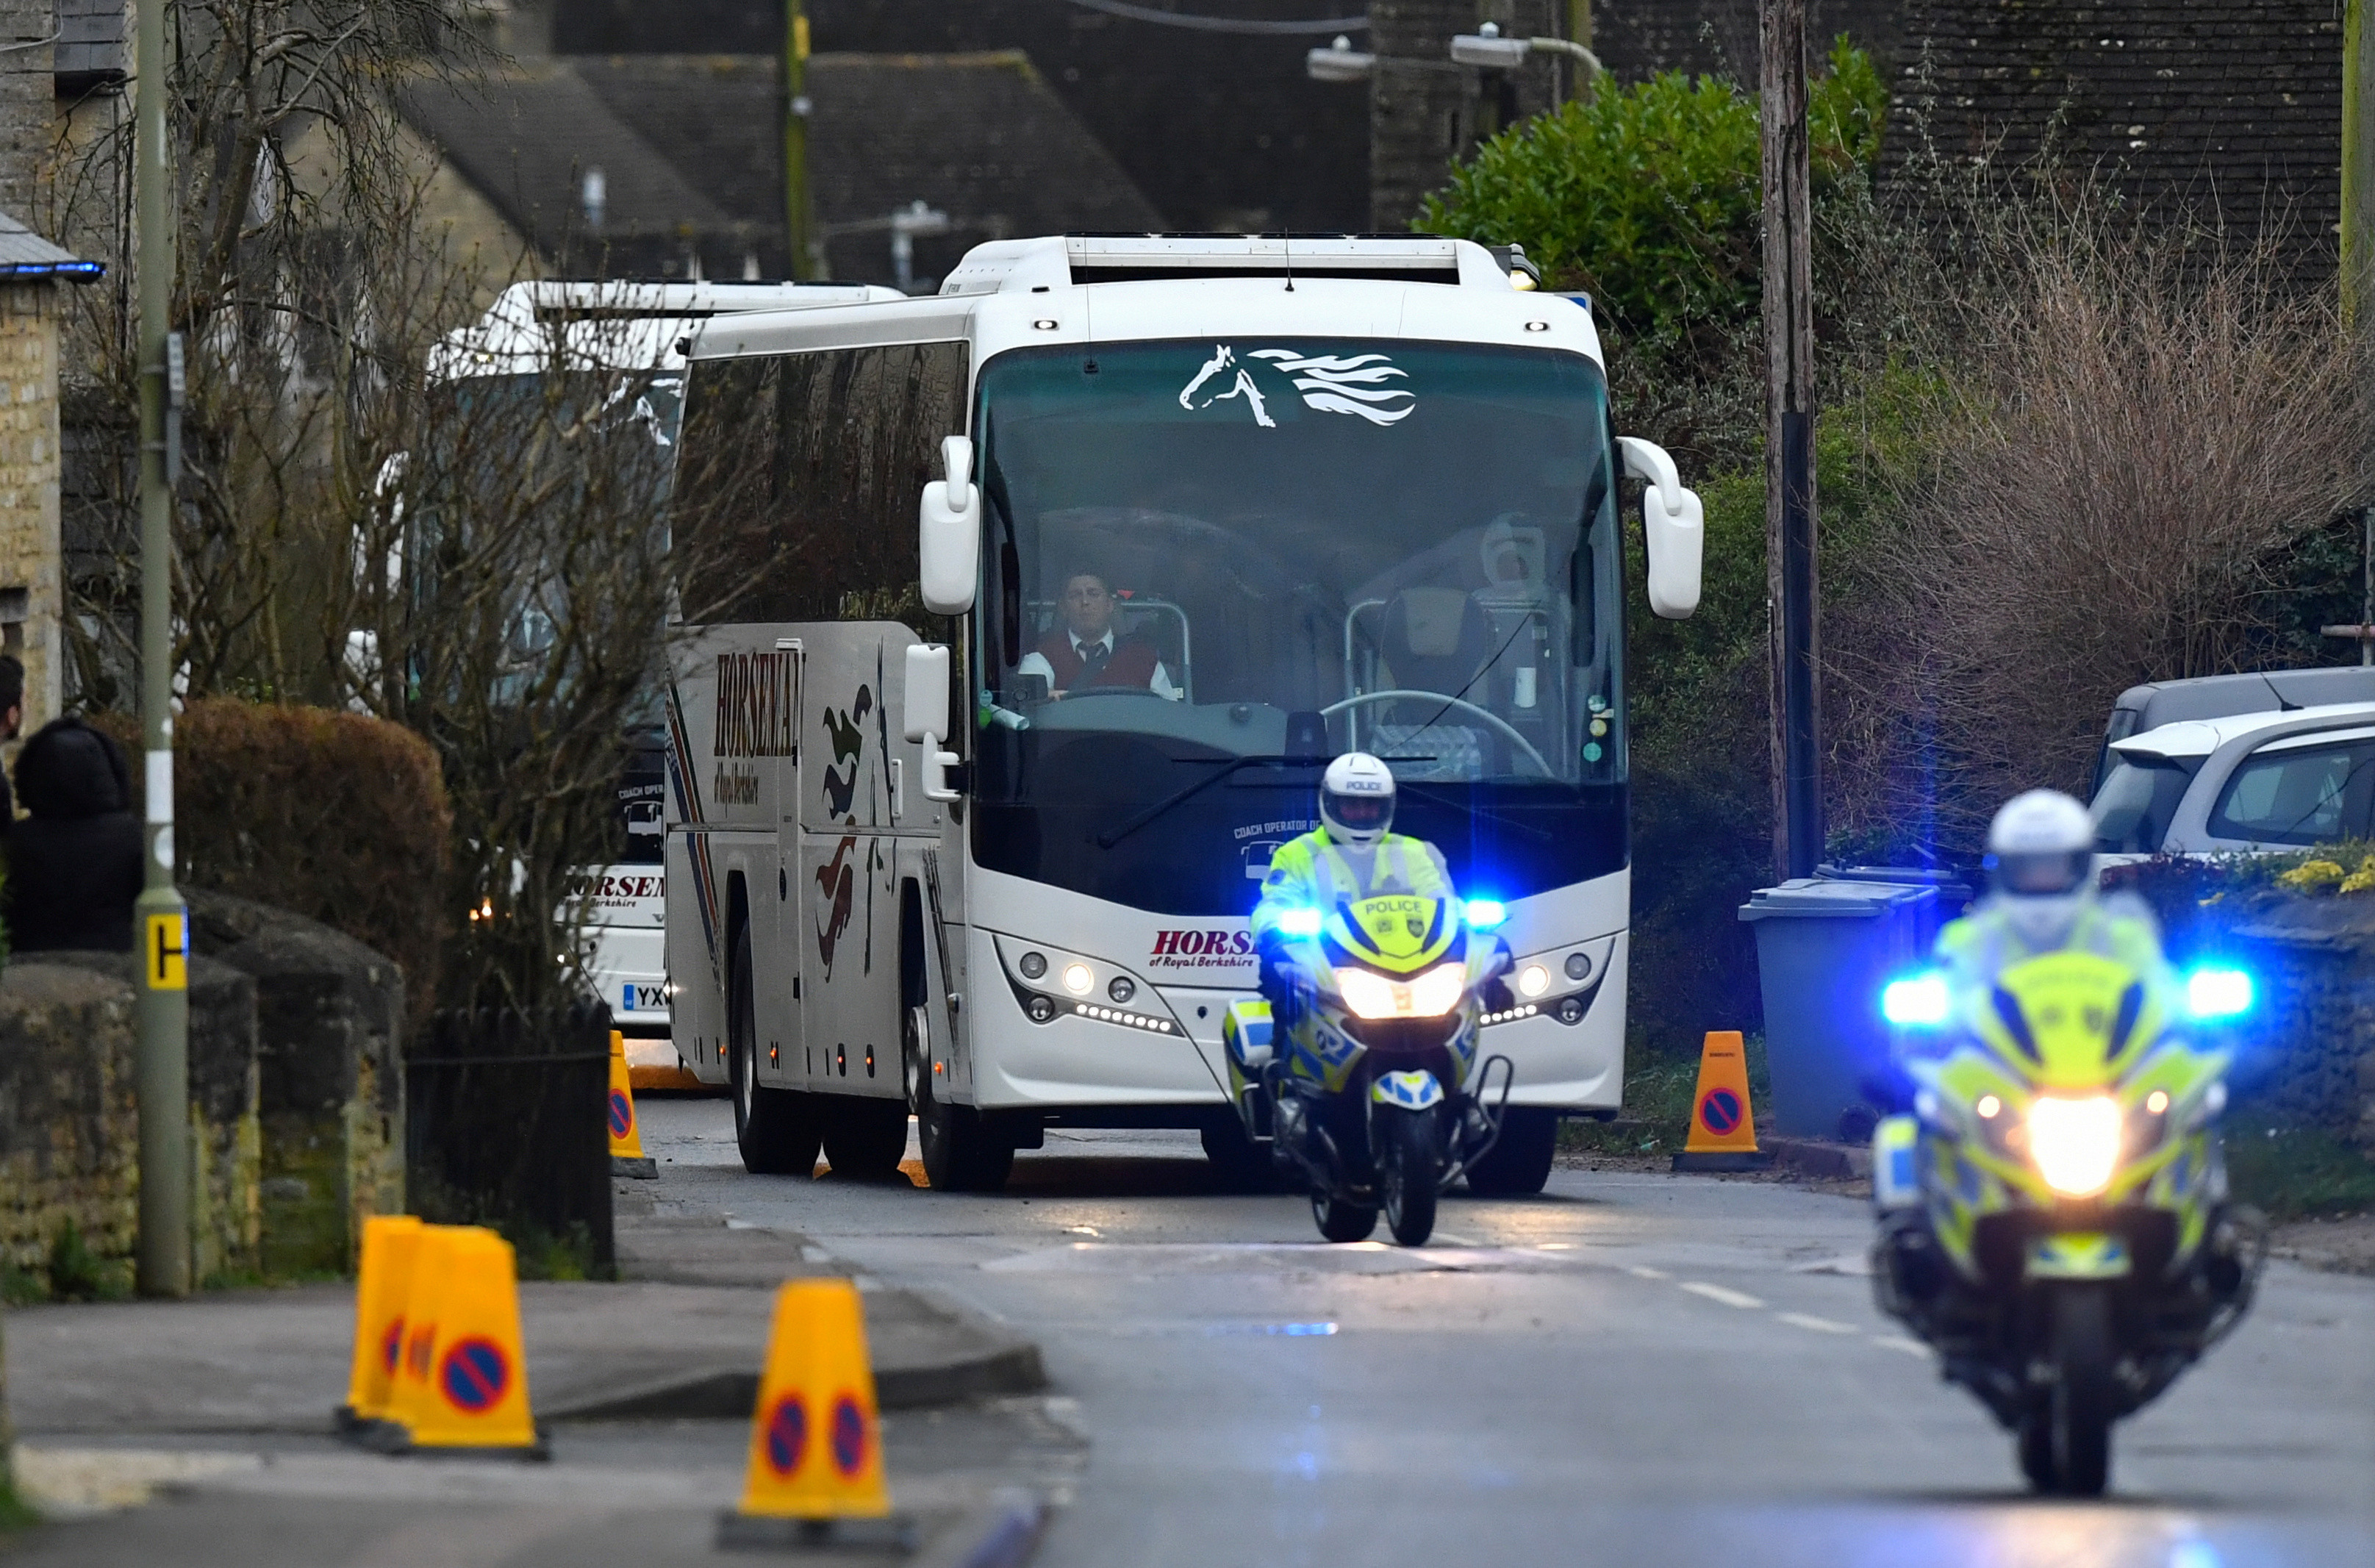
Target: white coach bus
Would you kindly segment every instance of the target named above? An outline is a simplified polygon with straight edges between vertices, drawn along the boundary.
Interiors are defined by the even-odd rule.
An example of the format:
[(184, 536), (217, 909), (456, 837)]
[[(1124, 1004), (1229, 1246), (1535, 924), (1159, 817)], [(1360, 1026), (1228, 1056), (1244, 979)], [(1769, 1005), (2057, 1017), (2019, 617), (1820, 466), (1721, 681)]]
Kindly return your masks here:
[(676, 493), (678, 537), (700, 532), (737, 602), (730, 623), (682, 627), (668, 700), (668, 938), (679, 1046), (703, 1080), (732, 1083), (742, 1157), (752, 1171), (836, 1170), (881, 1176), (897, 1167), (914, 1112), (932, 1186), (992, 1189), (1048, 1126), (1199, 1127), (1216, 1163), (1252, 1159), (1229, 1105), (1223, 1016), (1258, 980), (1247, 920), (1272, 851), (1309, 827), (1324, 760), (1353, 747), (1384, 755), (1401, 783), (1396, 829), (1439, 845), (1464, 896), (1505, 907), (1517, 1003), (1488, 1028), (1516, 1069), (1507, 1130), (1472, 1187), (1539, 1190), (1562, 1114), (1609, 1114), (1621, 1103), (1628, 905), (1622, 477), (1642, 477), (1651, 607), (1686, 616), (1699, 592), (1700, 509), (1661, 450), (1616, 435), (1589, 304), (1539, 292), (1487, 248), (1448, 240), (1069, 236), (977, 246), (932, 299), (711, 319), (692, 340)]
[[(684, 336), (703, 322), (719, 314), (844, 305), (902, 296), (867, 286), (548, 280), (516, 284), (502, 289), (481, 319), (445, 336), (431, 354), (430, 377), (443, 383), (471, 382), (500, 394), (508, 384), (538, 385), (553, 374), (637, 377), (638, 416), (647, 419), (656, 442), (673, 442), (681, 407)], [(624, 1035), (639, 1087), (691, 1082), (671, 1042), (664, 936), (662, 726), (657, 690), (644, 712), (630, 717), (618, 797), (620, 860), (582, 867), (573, 891), (583, 899), (585, 970)]]

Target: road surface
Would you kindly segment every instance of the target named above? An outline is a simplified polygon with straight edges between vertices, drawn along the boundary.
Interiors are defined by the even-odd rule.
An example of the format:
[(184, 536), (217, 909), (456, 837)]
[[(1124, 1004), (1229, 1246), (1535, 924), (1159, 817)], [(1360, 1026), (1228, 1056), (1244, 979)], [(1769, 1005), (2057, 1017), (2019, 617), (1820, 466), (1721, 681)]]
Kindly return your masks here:
[(2212, 1359), (2118, 1433), (2112, 1498), (2100, 1503), (2038, 1503), (2025, 1495), (2007, 1438), (1873, 1308), (1862, 1259), (1869, 1222), (1860, 1202), (1767, 1182), (1562, 1169), (1536, 1200), (1446, 1200), (1436, 1241), (1424, 1249), (1319, 1244), (1302, 1199), (1216, 1192), (1191, 1134), (1058, 1132), (1021, 1158), (1005, 1195), (979, 1197), (745, 1174), (733, 1150), (730, 1107), (719, 1101), (649, 1102), (641, 1109), (663, 1206), (796, 1230), (866, 1275), (948, 1292), (1039, 1338), (1058, 1393), (1076, 1401), (1091, 1452), (1039, 1560), (1050, 1568), (1225, 1568), (1229, 1565), (1707, 1564), (2146, 1568), (2375, 1565), (2375, 1280), (2273, 1265), (2253, 1316)]

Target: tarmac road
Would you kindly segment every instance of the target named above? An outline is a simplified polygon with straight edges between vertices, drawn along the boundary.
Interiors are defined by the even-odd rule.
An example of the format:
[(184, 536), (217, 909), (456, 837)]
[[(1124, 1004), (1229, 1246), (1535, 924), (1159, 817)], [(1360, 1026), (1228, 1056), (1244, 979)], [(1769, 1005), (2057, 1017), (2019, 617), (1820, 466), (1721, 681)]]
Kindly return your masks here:
[(2375, 1565), (2375, 1281), (2273, 1264), (2253, 1316), (2212, 1359), (2117, 1434), (2112, 1498), (2099, 1504), (2038, 1503), (2022, 1490), (2007, 1437), (1873, 1309), (1861, 1259), (1868, 1222), (1860, 1202), (1771, 1183), (1563, 1169), (1538, 1200), (1446, 1201), (1436, 1243), (1422, 1250), (1321, 1244), (1301, 1199), (1214, 1192), (1191, 1134), (1054, 1134), (994, 1198), (745, 1174), (734, 1154), (729, 1106), (719, 1101), (650, 1102), (641, 1108), (661, 1206), (790, 1229), (885, 1282), (944, 1291), (1038, 1338), (1057, 1393), (1075, 1399), (1092, 1447), (1069, 1505), (1050, 1529), (1038, 1561), (1054, 1568), (1530, 1563), (2141, 1568)]

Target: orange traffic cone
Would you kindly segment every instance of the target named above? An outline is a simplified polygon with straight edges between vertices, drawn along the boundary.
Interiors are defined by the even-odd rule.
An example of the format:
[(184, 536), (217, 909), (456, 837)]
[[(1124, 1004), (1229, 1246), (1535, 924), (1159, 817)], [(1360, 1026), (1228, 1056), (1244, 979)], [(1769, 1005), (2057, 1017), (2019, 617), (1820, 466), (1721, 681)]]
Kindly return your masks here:
[(657, 1174), (656, 1161), (645, 1154), (641, 1144), (630, 1070), (625, 1053), (623, 1033), (615, 1031), (610, 1033), (609, 1082), (607, 1111), (612, 1176), (655, 1180)]
[(361, 1245), (348, 1400), (335, 1413), (339, 1432), (352, 1436), (374, 1428), (385, 1420), (402, 1345), (406, 1308), (416, 1251), (424, 1226), (416, 1217), (377, 1216), (366, 1220)]
[(481, 1227), (425, 1227), (417, 1249), (407, 1306), (402, 1362), (395, 1376), (388, 1417), (393, 1431), (379, 1445), (393, 1451), (496, 1452), (538, 1458), (549, 1457), (531, 1416), (518, 1308), (514, 1249), (496, 1233)]
[(719, 1546), (913, 1546), (913, 1524), (893, 1515), (883, 1467), (877, 1405), (857, 1291), (846, 1279), (790, 1280), (779, 1289), (752, 1426), (745, 1490), (738, 1508), (720, 1517)]
[(1755, 1137), (1742, 1033), (1735, 1032), (1711, 1032), (1706, 1034), (1685, 1149), (1672, 1157), (1673, 1171), (1721, 1172), (1763, 1169), (1772, 1164), (1772, 1155), (1759, 1150)]

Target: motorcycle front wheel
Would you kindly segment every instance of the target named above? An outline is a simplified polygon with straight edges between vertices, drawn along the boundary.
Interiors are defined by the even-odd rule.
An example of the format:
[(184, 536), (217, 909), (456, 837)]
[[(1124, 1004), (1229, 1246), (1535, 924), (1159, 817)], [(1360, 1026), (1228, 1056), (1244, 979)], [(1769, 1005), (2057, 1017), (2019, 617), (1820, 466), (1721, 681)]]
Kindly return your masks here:
[(1331, 1243), (1351, 1243), (1366, 1240), (1375, 1228), (1379, 1210), (1376, 1208), (1314, 1194), (1311, 1198), (1315, 1220), (1324, 1239)]
[(2024, 1469), (2038, 1491), (2072, 1497), (2097, 1497), (2107, 1489), (2110, 1462), (2110, 1431), (2117, 1415), (2110, 1296), (2100, 1287), (2079, 1286), (2063, 1288), (2050, 1300), (2050, 1347), (2057, 1375), (2049, 1401), (2025, 1423), (2019, 1444)]
[(1379, 1189), (1389, 1230), (1398, 1243), (1406, 1246), (1421, 1245), (1430, 1237), (1436, 1215), (1440, 1169), (1435, 1110), (1416, 1111), (1381, 1105), (1374, 1113), (1371, 1134)]

